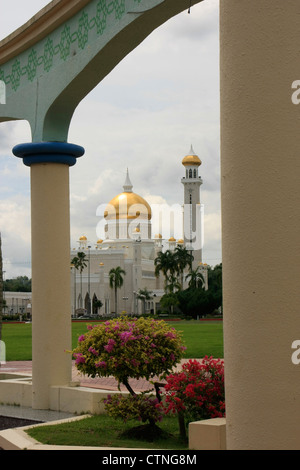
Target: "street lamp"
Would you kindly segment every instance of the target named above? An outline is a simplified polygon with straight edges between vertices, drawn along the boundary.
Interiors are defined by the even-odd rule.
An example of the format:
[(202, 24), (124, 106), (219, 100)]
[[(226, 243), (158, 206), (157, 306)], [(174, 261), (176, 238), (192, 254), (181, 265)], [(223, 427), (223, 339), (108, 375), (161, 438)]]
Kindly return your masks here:
[(90, 251), (91, 247), (92, 246), (88, 245), (88, 278), (88, 290), (89, 302), (89, 306), (90, 312), (89, 312), (92, 316), (92, 301), (90, 293)]
[(6, 271), (2, 271), (2, 275), (3, 287), (3, 301), (5, 301), (5, 275)]
[(76, 318), (76, 269), (74, 265), (72, 263), (70, 266), (72, 272), (72, 269), (74, 269), (74, 318)]

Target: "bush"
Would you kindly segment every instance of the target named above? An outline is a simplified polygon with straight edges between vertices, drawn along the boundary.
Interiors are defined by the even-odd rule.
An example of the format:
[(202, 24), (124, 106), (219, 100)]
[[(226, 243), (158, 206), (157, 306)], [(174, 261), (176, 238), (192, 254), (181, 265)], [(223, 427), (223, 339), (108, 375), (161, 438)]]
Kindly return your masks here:
[(224, 366), (224, 360), (209, 358), (206, 356), (202, 362), (194, 360), (190, 360), (182, 366), (182, 371), (172, 374), (167, 377), (167, 383), (165, 387), (166, 395), (165, 401), (166, 405), (166, 413), (173, 412), (183, 414), (187, 422), (198, 420), (225, 416)]
[(78, 338), (78, 345), (73, 351), (76, 366), (79, 371), (91, 377), (100, 376), (114, 376), (120, 385), (122, 382), (133, 395), (135, 393), (128, 385), (128, 378), (145, 378), (149, 380), (155, 377), (162, 378), (169, 374), (174, 366), (179, 362), (183, 355), (184, 348), (182, 342), (180, 333), (166, 324), (163, 320), (158, 321), (150, 318), (130, 318), (125, 316), (120, 318), (110, 320), (95, 326), (88, 325), (88, 332)]
[(126, 396), (122, 395), (108, 395), (107, 399), (103, 400), (105, 404), (105, 409), (109, 415), (115, 418), (119, 418), (126, 422), (129, 420), (138, 420), (144, 423), (148, 421), (151, 424), (161, 421), (164, 413), (162, 408), (159, 404), (158, 399), (152, 395), (147, 395), (143, 393), (139, 395), (130, 395)]

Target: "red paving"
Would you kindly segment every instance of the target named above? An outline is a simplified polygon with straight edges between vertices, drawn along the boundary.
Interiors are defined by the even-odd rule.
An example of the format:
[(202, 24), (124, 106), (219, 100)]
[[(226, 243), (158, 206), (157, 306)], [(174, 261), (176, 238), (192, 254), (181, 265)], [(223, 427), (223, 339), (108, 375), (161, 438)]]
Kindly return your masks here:
[[(75, 382), (79, 382), (80, 386), (105, 390), (112, 391), (118, 390), (118, 385), (116, 380), (112, 377), (92, 378), (86, 377), (78, 372), (73, 361), (72, 372), (72, 380)], [(11, 361), (1, 365), (0, 372), (6, 372), (21, 373), (31, 375), (32, 373), (32, 361)], [(153, 385), (144, 379), (135, 380), (130, 378), (129, 383), (135, 392), (143, 391), (153, 390)], [(120, 391), (127, 390), (122, 384), (120, 387)], [(187, 358), (184, 362), (188, 362)], [(180, 365), (178, 367), (180, 370)]]

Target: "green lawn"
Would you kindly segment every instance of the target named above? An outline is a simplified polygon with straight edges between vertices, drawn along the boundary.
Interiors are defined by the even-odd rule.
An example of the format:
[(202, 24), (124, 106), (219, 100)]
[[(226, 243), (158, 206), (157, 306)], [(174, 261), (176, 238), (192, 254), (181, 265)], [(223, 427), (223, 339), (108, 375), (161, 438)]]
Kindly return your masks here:
[(180, 438), (177, 415), (166, 416), (159, 424), (158, 427), (166, 433), (163, 437), (156, 436), (152, 442), (149, 442), (142, 437), (141, 429), (139, 432), (139, 439), (133, 437), (127, 434), (134, 426), (141, 426), (141, 422), (137, 421), (129, 421), (128, 423), (109, 417), (108, 415), (102, 414), (76, 421), (61, 424), (37, 427), (26, 431), (29, 435), (41, 443), (55, 445), (110, 447), (135, 448), (164, 449), (188, 449), (187, 443)]
[[(222, 322), (204, 322), (192, 321), (186, 321), (170, 322), (169, 324), (182, 332), (183, 340), (187, 348), (185, 357), (190, 358), (200, 358), (206, 355), (223, 358), (223, 326)], [(3, 323), (2, 339), (6, 346), (6, 361), (23, 361), (32, 359), (31, 351), (32, 343), (32, 325), (23, 323), (17, 324), (13, 324)], [(76, 346), (77, 339), (82, 333), (86, 332), (86, 323), (82, 322), (78, 322), (72, 323), (72, 347)]]

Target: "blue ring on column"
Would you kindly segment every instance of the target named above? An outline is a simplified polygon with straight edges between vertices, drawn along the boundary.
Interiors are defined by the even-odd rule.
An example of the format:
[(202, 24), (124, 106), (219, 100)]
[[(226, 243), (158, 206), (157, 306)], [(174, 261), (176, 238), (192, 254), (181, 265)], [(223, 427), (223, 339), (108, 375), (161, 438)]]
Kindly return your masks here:
[(14, 155), (23, 159), (23, 163), (27, 166), (37, 163), (56, 163), (65, 164), (71, 166), (75, 165), (77, 158), (82, 156), (85, 151), (83, 147), (73, 144), (62, 142), (34, 142), (32, 143), (25, 143), (16, 145), (12, 150)]

